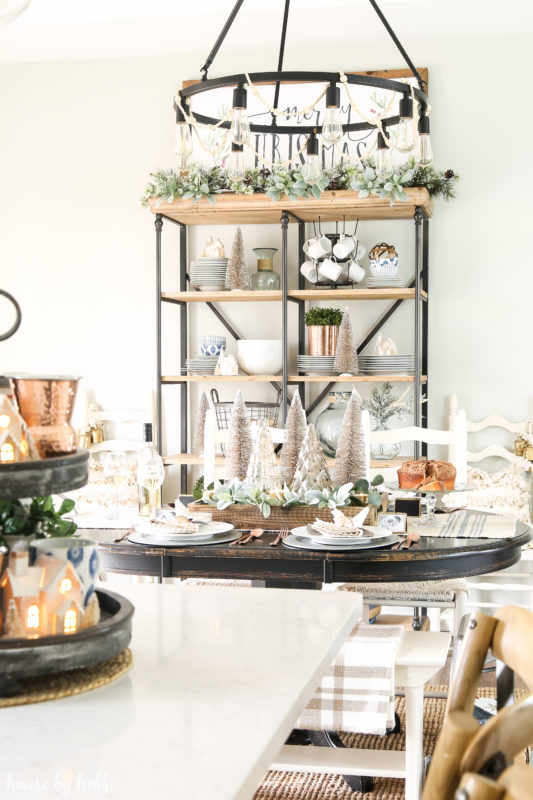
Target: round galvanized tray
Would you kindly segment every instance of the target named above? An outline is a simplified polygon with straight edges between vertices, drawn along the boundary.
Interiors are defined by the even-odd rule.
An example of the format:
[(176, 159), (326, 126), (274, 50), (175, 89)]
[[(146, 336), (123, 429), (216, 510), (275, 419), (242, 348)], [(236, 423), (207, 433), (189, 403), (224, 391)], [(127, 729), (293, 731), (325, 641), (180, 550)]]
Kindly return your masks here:
[(11, 499), (44, 496), (80, 488), (88, 482), (88, 469), (89, 451), (79, 448), (76, 452), (70, 455), (46, 458), (46, 459), (0, 465), (0, 499)]
[(43, 675), (78, 668), (91, 666), (107, 660), (120, 653), (129, 645), (134, 607), (126, 598), (113, 592), (97, 590), (101, 614), (100, 622), (94, 626), (69, 635), (53, 635), (36, 638), (0, 638), (0, 695), (10, 694), (18, 678)]

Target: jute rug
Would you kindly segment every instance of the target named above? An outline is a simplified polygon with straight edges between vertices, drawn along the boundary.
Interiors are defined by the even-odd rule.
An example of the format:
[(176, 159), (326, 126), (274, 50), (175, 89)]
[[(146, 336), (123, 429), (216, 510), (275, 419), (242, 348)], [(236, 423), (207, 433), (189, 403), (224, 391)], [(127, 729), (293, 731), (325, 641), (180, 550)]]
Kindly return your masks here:
[[(403, 779), (385, 778), (378, 778), (374, 780), (373, 790), (364, 794), (352, 791), (343, 780), (342, 776), (275, 771), (268, 772), (254, 796), (254, 800), (404, 800), (404, 783)], [(424, 702), (424, 756), (432, 755), (444, 720), (446, 705), (446, 699), (426, 698)], [(384, 750), (403, 750), (405, 746), (405, 734), (401, 732), (384, 737), (365, 735), (340, 734), (344, 745), (349, 747)], [(404, 698), (396, 698), (396, 710), (400, 717), (403, 732), (405, 728)], [(479, 688), (478, 697), (491, 698), (496, 696), (493, 688)], [(448, 686), (426, 686), (428, 691), (448, 691)], [(526, 691), (518, 691), (514, 694), (518, 697), (525, 696)]]
[(100, 664), (89, 667), (71, 670), (61, 673), (32, 678), (20, 679), (20, 689), (15, 695), (8, 697), (0, 697), (0, 708), (57, 699), (71, 695), (83, 693), (106, 685), (124, 674), (130, 669), (133, 659), (131, 651), (127, 649), (118, 655)]

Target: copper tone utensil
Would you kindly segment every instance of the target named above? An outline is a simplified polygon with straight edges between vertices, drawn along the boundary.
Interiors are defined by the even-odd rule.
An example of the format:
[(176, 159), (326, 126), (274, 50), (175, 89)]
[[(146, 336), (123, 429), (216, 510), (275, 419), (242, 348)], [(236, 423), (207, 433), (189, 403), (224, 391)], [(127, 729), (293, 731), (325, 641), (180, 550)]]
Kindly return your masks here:
[(241, 543), (244, 539), (248, 539), (249, 535), (249, 531), (243, 531), (240, 537), (240, 538), (230, 542), (228, 546), (235, 546)]
[(257, 528), (251, 530), (249, 534), (246, 538), (239, 540), (238, 544), (243, 546), (247, 544), (254, 539), (260, 538), (263, 534), (263, 529)]
[(114, 539), (114, 543), (118, 543), (123, 541), (129, 534), (134, 532), (136, 526), (132, 525), (129, 530), (128, 530), (120, 536)]
[(420, 534), (416, 531), (408, 532), (404, 539), (392, 546), (392, 550), (404, 549), (408, 549), (412, 544), (417, 542), (420, 538)]
[(288, 535), (290, 530), (286, 529), (281, 529), (273, 542), (270, 543), (270, 547), (274, 547), (279, 545)]

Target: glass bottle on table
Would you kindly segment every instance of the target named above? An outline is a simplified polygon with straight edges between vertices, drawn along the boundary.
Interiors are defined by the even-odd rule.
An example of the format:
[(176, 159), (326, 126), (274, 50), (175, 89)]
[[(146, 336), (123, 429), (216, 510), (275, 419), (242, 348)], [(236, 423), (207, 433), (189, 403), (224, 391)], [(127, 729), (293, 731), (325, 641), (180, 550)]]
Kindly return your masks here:
[(139, 468), (144, 464), (156, 464), (160, 457), (152, 441), (153, 437), (152, 426), (151, 422), (143, 424), (143, 439), (145, 443), (144, 447), (140, 450), (137, 457), (138, 471), (138, 511), (140, 516), (149, 516), (161, 508), (161, 482), (153, 493), (153, 513), (152, 510), (152, 504), (150, 496), (150, 490), (139, 481)]

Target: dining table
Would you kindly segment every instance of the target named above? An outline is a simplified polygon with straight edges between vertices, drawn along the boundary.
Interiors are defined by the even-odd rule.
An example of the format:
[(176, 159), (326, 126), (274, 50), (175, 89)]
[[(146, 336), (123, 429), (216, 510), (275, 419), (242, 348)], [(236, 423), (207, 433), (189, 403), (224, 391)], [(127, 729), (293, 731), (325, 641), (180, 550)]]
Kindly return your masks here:
[(408, 549), (363, 549), (349, 552), (308, 550), (286, 547), (282, 541), (277, 547), (271, 547), (277, 532), (266, 532), (243, 547), (229, 543), (169, 547), (130, 543), (122, 529), (81, 530), (98, 541), (102, 571), (157, 577), (161, 582), (166, 578), (207, 578), (252, 580), (257, 586), (320, 589), (323, 584), (343, 582), (402, 582), (452, 579), (492, 573), (511, 566), (520, 560), (522, 549), (532, 538), (532, 527), (517, 520), (514, 534), (508, 538), (447, 538), (423, 535)]
[(46, 702), (2, 708), (0, 783), (3, 797), (37, 797), (48, 800), (101, 796), (113, 800), (138, 800), (153, 796), (183, 800), (250, 800), (330, 664), (361, 615), (363, 598), (359, 594), (236, 587), (138, 584), (105, 582), (104, 587), (125, 595), (135, 606), (131, 647), (134, 659), (130, 671), (110, 684), (88, 692)]

